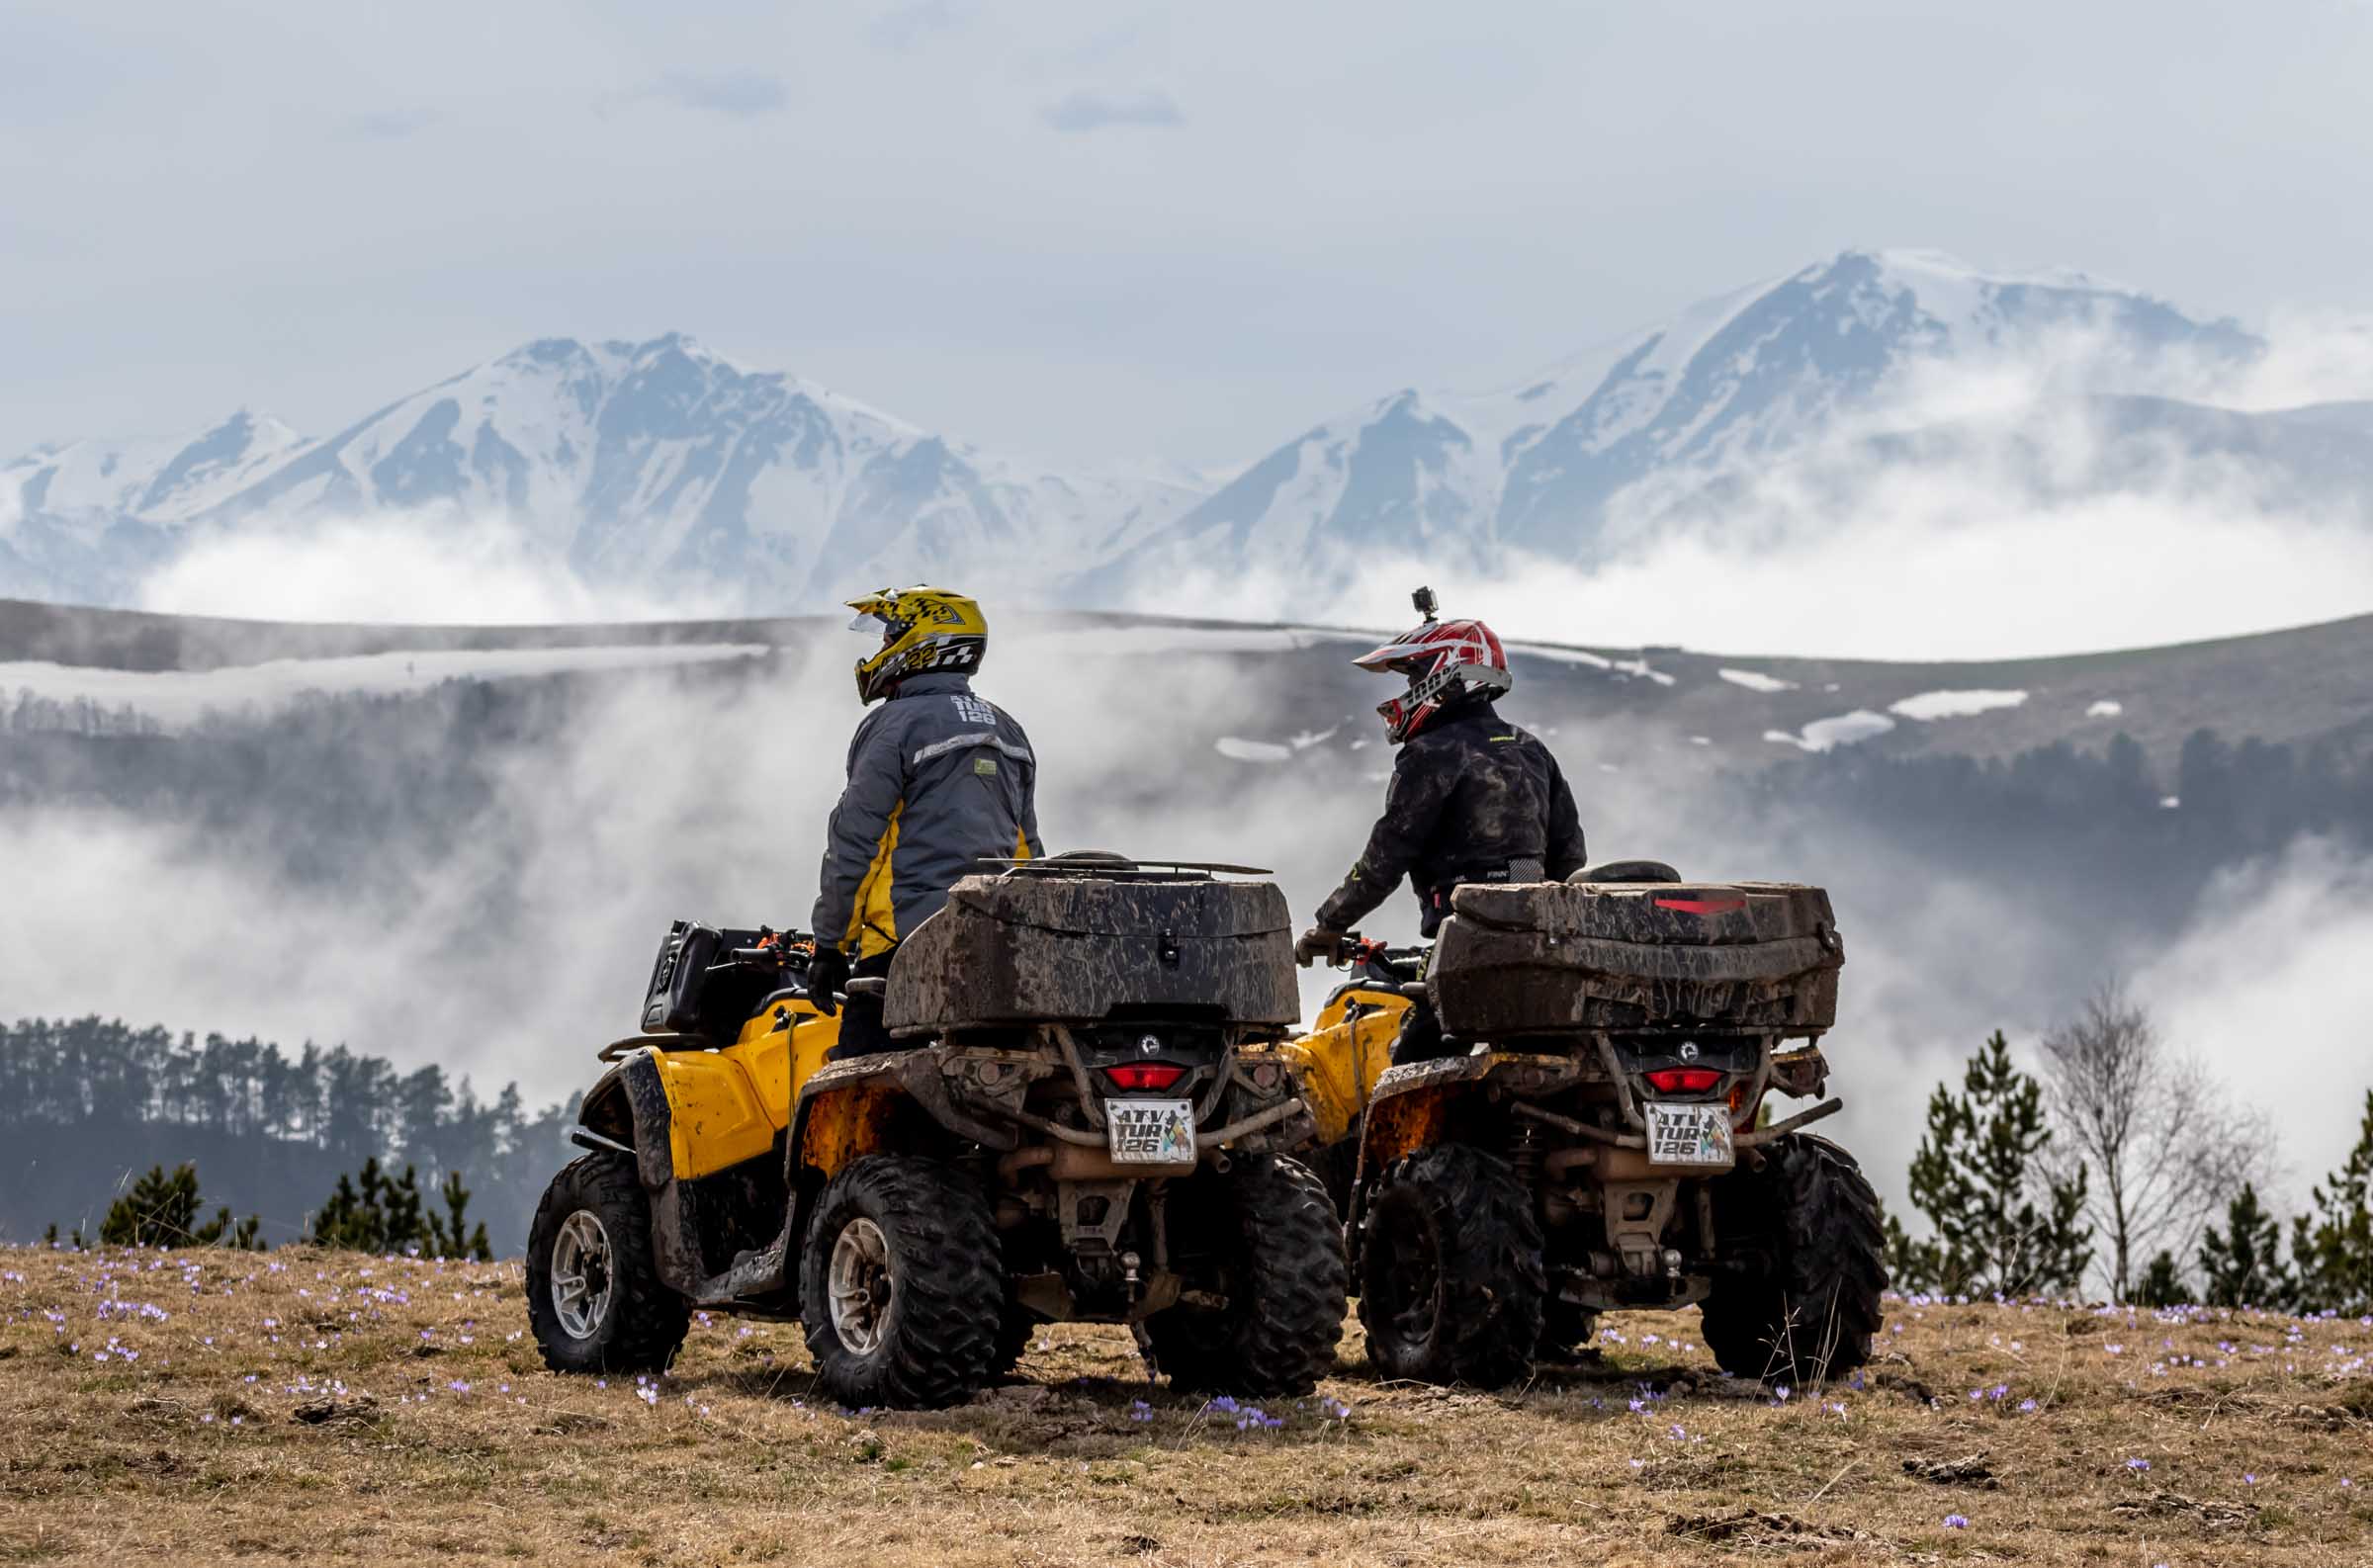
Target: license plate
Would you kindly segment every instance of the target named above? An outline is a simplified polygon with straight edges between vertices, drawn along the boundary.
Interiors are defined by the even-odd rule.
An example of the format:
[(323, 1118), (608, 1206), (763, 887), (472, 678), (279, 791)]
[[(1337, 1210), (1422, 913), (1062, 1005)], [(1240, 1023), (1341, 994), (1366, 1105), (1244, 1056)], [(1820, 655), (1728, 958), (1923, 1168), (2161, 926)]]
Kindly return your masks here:
[(1186, 1099), (1108, 1099), (1104, 1103), (1110, 1157), (1119, 1164), (1191, 1165), (1196, 1161), (1195, 1127), (1192, 1101)]
[(1735, 1161), (1728, 1107), (1723, 1103), (1688, 1104), (1649, 1102), (1645, 1105), (1649, 1164), (1675, 1166), (1731, 1167)]

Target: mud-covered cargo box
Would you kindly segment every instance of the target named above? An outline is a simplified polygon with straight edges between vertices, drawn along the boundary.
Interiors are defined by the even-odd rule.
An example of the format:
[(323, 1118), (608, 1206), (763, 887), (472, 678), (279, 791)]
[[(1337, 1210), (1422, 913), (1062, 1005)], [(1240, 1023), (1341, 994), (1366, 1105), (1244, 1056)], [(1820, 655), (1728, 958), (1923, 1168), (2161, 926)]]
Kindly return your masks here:
[(1456, 889), (1428, 968), (1429, 992), (1446, 1033), (1471, 1040), (1587, 1029), (1623, 1030), (1697, 1025), (1809, 1034), (1832, 1027), (1843, 949), (1828, 897), (1820, 888), (1791, 883), (1478, 883)]
[(1121, 1009), (1176, 1008), (1242, 1025), (1288, 1025), (1299, 1015), (1287, 903), (1274, 883), (1218, 879), (1197, 871), (1065, 870), (1046, 862), (997, 875), (974, 875), (956, 882), (945, 907), (920, 924), (898, 949), (885, 995), (885, 1025), (899, 1036), (1036, 1022), (1093, 1022)]

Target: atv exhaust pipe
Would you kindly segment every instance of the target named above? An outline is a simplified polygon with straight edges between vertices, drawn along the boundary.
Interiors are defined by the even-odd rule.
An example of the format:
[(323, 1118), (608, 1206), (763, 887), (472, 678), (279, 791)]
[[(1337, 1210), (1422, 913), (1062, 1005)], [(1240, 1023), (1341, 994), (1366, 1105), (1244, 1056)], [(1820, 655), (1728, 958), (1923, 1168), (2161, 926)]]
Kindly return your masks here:
[(1791, 1132), (1842, 1110), (1842, 1098), (1833, 1097), (1800, 1113), (1765, 1127), (1748, 1129), (1735, 1133), (1733, 1141), (1737, 1148), (1752, 1149), (1773, 1141)]
[(1205, 1152), (1282, 1121), (1306, 1108), (1303, 1100), (1296, 1096), (1261, 1112), (1221, 1128), (1196, 1134), (1197, 1153)]

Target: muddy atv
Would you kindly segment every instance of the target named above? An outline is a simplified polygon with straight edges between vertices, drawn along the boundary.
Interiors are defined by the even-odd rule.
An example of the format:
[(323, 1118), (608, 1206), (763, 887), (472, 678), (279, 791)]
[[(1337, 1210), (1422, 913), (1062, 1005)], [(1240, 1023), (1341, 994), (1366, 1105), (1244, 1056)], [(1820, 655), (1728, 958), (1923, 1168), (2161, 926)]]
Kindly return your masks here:
[(527, 1281), (531, 1320), (548, 1365), (574, 1371), (658, 1369), (675, 1353), (693, 1308), (801, 1321), (824, 1392), (849, 1407), (931, 1408), (958, 1402), (1012, 1367), (1042, 1321), (1126, 1322), (1153, 1364), (1181, 1388), (1266, 1397), (1306, 1393), (1331, 1362), (1346, 1311), (1347, 1269), (1337, 1209), (1292, 1152), (1316, 1139), (1292, 1067), (1273, 1049), (1299, 1014), (1286, 909), (1278, 889), (1223, 867), (1136, 864), (1111, 856), (1060, 856), (965, 879), (900, 948), (880, 993), (897, 1051), (827, 1064), (839, 1025), (806, 994), (804, 942), (678, 925), (660, 956), (646, 1035), (616, 1043), (571, 1136), (588, 1151), (554, 1179), (531, 1228)]
[(1321, 1177), (1340, 1213), (1352, 1213), (1366, 1105), (1387, 1067), (1406, 1012), (1426, 992), (1423, 976), (1428, 947), (1397, 947), (1353, 936), (1346, 967), (1349, 973), (1321, 1005), (1311, 1031), (1274, 1048), (1293, 1073), (1315, 1124), (1316, 1147), (1300, 1156)]
[[(1802, 1384), (1842, 1374), (1869, 1358), (1886, 1281), (1878, 1202), (1850, 1154), (1802, 1128), (1842, 1107), (1836, 1098), (1767, 1121), (1766, 1095), (1820, 1096), (1828, 1074), (1817, 1040), (1833, 1023), (1843, 949), (1825, 892), (1801, 885), (1686, 883), (1660, 862), (1629, 862), (1584, 870), (1567, 884), (1480, 884), (1458, 888), (1424, 972), (1424, 989), (1456, 1055), (1382, 1071), (1361, 1118), (1351, 1242), (1369, 1357), (1386, 1376), (1501, 1387), (1591, 1341), (1601, 1312), (1701, 1305), (1706, 1346), (1729, 1374)], [(1362, 1004), (1383, 1011), (1393, 1000), (1377, 987)]]

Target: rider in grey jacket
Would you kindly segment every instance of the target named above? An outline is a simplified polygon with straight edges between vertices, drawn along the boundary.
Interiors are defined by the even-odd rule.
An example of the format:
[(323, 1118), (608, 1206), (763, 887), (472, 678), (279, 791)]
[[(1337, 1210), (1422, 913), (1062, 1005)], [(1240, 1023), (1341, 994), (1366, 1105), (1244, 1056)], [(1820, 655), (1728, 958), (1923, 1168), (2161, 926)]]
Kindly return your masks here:
[[(809, 984), (829, 1007), (833, 991), (850, 975), (886, 975), (895, 946), (920, 922), (943, 906), (953, 882), (989, 861), (1033, 858), (1041, 852), (1034, 808), (1035, 758), (1017, 722), (972, 691), (968, 676), (986, 648), (986, 623), (973, 601), (940, 589), (914, 588), (854, 601), (862, 622), (879, 621), (884, 636), (881, 652), (856, 666), (860, 696), (883, 703), (859, 725), (848, 752), (846, 786), (831, 817), (812, 924), (819, 949)], [(844, 1057), (889, 1048), (877, 999), (851, 998), (835, 1054)]]

